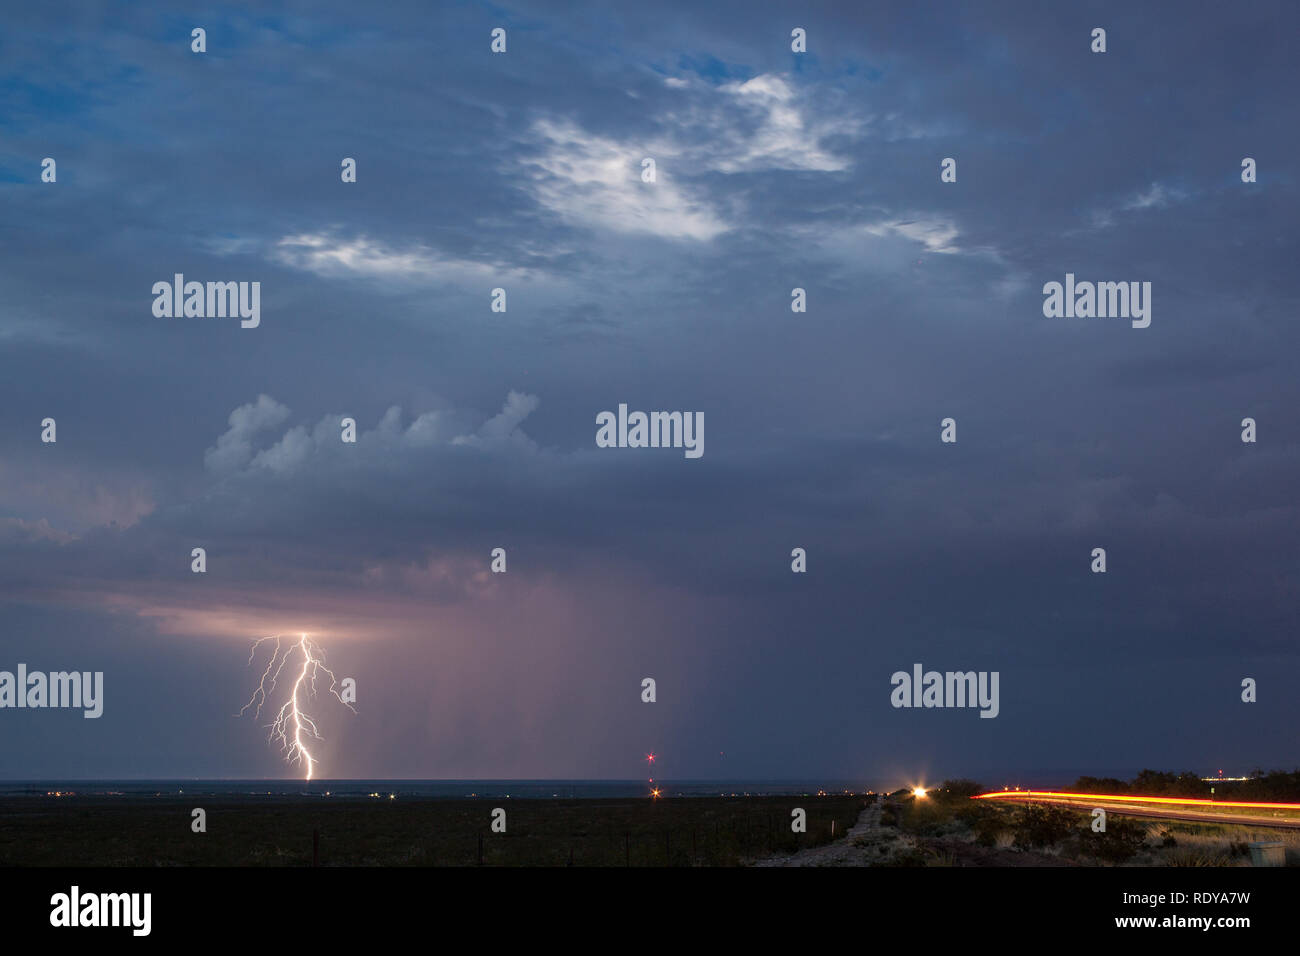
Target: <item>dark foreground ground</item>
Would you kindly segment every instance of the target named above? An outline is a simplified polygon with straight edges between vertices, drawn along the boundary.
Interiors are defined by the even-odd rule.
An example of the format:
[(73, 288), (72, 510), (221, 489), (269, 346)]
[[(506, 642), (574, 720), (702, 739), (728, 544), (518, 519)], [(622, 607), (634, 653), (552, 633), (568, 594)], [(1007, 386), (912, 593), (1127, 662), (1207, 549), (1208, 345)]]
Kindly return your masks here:
[[(824, 844), (844, 836), (867, 803), (862, 796), (746, 797), (592, 800), (392, 800), (382, 798), (313, 798), (55, 797), (25, 797), (0, 800), (0, 866), (307, 866), (313, 864), (313, 832), (319, 833), (318, 863), (322, 866), (479, 866), (737, 866), (774, 853), (788, 854)], [(802, 807), (807, 813), (807, 833), (791, 833), (791, 810)], [(491, 832), (492, 809), (506, 809), (506, 834)], [(191, 832), (192, 812), (198, 806), (206, 811), (206, 833)]]

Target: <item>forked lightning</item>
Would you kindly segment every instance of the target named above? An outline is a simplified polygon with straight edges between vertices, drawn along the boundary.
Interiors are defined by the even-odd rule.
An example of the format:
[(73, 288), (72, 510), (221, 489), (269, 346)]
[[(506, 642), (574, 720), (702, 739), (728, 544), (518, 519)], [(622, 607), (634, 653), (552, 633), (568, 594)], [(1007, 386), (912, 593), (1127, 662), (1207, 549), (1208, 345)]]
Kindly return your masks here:
[(288, 763), (306, 763), (306, 780), (312, 780), (316, 762), (304, 742), (304, 734), (317, 740), (321, 738), (314, 720), (301, 708), (300, 694), (305, 700), (316, 696), (316, 677), (322, 672), (330, 678), (330, 693), (355, 714), (355, 709), (338, 694), (336, 676), (325, 665), (325, 654), (304, 632), (297, 641), (284, 642), (285, 635), (276, 635), (259, 639), (253, 643), (248, 660), (250, 667), (260, 646), (269, 641), (274, 641), (274, 648), (257, 688), (237, 716), (241, 716), (250, 708), (254, 708), (256, 719), (274, 690), (284, 666), (297, 651), (302, 651), (302, 668), (294, 682), (290, 695), (278, 711), (276, 719), (269, 725), (268, 741), (279, 740)]

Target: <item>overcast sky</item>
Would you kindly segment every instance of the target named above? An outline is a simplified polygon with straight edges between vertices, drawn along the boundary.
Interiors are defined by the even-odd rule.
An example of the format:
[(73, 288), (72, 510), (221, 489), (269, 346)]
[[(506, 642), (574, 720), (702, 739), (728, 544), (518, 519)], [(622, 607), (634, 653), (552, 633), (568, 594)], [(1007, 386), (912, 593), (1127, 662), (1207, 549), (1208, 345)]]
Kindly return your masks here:
[[(295, 776), (256, 719), (234, 717), (261, 675), (248, 646), (265, 634), (309, 632), (358, 690), (357, 715), (318, 697), (320, 777), (639, 777), (652, 750), (663, 778), (839, 776), (884, 781), (970, 775), (998, 786), (1020, 773), (1296, 766), (1300, 452), (1295, 5), (742, 3), (606, 4), (248, 3), (178, 15), (167, 5), (9, 5), (0, 39), (0, 669), (104, 671), (104, 713), (0, 710), (0, 773), (6, 777)], [(1000, 714), (891, 708), (891, 673), (925, 668), (1000, 672)], [(703, 412), (705, 451), (596, 448), (595, 415), (618, 408)], [(261, 282), (261, 320), (154, 317), (152, 287), (178, 272), (188, 280)], [(1043, 283), (1082, 280), (1152, 283), (1150, 327), (1119, 318), (1044, 318)], [(207, 549), (207, 573), (191, 573), (191, 548)], [(1107, 53), (1090, 52), (1092, 28), (1107, 29)], [(357, 420), (358, 442), (340, 441), (342, 417)], [(507, 549), (508, 572), (488, 571), (495, 547)], [(1107, 573), (1090, 573), (1094, 547), (1107, 549)], [(1258, 680), (1258, 703), (1241, 702), (1244, 677)], [(1242, 418), (1258, 421), (1258, 442), (1241, 442)], [(957, 182), (939, 181), (943, 158), (957, 159)], [(1242, 158), (1257, 160), (1258, 182), (1241, 182)], [(657, 680), (657, 702), (641, 702), (641, 678)], [(206, 29), (207, 53), (191, 53), (192, 28)], [(341, 183), (342, 158), (356, 159), (357, 183)], [(807, 549), (807, 573), (791, 573), (794, 547)], [(41, 443), (43, 418), (57, 420), (57, 443)], [(791, 52), (793, 28), (806, 29), (808, 53)], [(945, 417), (957, 420), (957, 443), (939, 441)], [(507, 53), (490, 51), (493, 28), (507, 30)], [(57, 182), (41, 182), (42, 158), (57, 160)], [(807, 312), (791, 312), (793, 288), (806, 289)], [(641, 182), (642, 158), (655, 159), (657, 182)]]

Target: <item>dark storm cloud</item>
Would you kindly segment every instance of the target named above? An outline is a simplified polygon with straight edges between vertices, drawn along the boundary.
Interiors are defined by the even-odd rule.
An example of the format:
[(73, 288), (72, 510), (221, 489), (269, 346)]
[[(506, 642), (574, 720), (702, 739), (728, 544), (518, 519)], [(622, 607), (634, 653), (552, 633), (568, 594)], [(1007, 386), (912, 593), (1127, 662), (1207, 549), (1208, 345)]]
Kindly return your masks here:
[[(0, 45), (0, 232), (6, 251), (0, 333), (0, 563), (5, 587), (4, 659), (95, 652), (136, 704), (96, 745), (98, 773), (280, 773), (256, 733), (201, 760), (190, 742), (231, 732), (195, 701), (243, 701), (242, 638), (307, 620), (372, 690), (373, 723), (331, 727), (340, 774), (628, 775), (648, 747), (682, 755), (666, 773), (713, 775), (717, 750), (733, 754), (727, 773), (970, 771), (1070, 762), (1221, 764), (1240, 676), (1294, 677), (1298, 445), (1295, 211), (1292, 9), (1263, 4), (1223, 13), (1159, 6), (819, 6), (799, 11), (737, 3), (645, 8), (292, 5), (175, 15), (146, 4), (68, 17), (37, 8), (8, 11)], [(1002, 669), (1004, 706), (998, 721), (890, 710), (887, 675), (912, 664)], [(705, 457), (594, 448), (595, 414), (618, 406), (705, 411)], [(178, 271), (190, 279), (261, 281), (263, 323), (152, 317), (150, 287)], [(1044, 319), (1040, 288), (1069, 271), (1081, 279), (1151, 281), (1154, 321)], [(1096, 739), (1155, 713), (1205, 732), (1097, 748)], [(75, 776), (90, 754), (52, 763), (29, 735), (5, 742), (6, 766)], [(173, 731), (140, 759), (132, 743), (147, 704), (166, 711)], [(1284, 743), (1252, 724), (1250, 760), (1284, 762)], [(1258, 719), (1294, 720), (1292, 697), (1274, 684)], [(650, 715), (634, 693), (647, 672), (670, 688)], [(495, 546), (511, 554), (505, 578), (485, 572)], [(191, 547), (210, 551), (206, 578), (188, 572)], [(1107, 27), (1110, 53), (1088, 53), (1091, 27)], [(488, 53), (488, 31), (509, 29), (509, 54)], [(793, 546), (809, 549), (809, 575), (788, 572)], [(1095, 546), (1109, 549), (1108, 575), (1087, 573)], [(788, 52), (794, 25), (808, 29), (810, 54)], [(59, 444), (40, 445), (38, 422), (58, 419)], [(1259, 419), (1260, 444), (1238, 441), (1244, 416)], [(1259, 183), (1239, 182), (1242, 156), (1260, 161)], [(338, 442), (341, 417), (357, 419), (358, 445)], [(57, 185), (38, 182), (42, 157), (59, 160)], [(208, 29), (208, 54), (188, 52), (194, 25)], [(358, 183), (339, 183), (341, 157), (358, 159)], [(938, 182), (944, 156), (958, 158), (958, 184)], [(958, 419), (958, 444), (937, 441), (945, 416)], [(790, 313), (793, 287), (808, 289), (809, 312)], [(658, 183), (639, 182), (643, 156), (657, 159)], [(509, 312), (488, 311), (496, 286), (508, 289)], [(163, 696), (159, 674), (194, 691)]]

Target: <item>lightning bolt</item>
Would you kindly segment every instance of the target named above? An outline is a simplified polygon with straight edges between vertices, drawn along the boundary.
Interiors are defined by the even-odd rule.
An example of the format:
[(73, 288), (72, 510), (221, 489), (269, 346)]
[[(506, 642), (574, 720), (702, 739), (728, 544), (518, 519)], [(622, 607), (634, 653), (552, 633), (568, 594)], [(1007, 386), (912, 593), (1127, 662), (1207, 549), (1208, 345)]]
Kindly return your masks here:
[(271, 654), (256, 689), (236, 716), (241, 718), (251, 707), (255, 719), (259, 717), (290, 658), (301, 653), (302, 667), (293, 683), (291, 691), (269, 726), (268, 742), (279, 740), (287, 762), (306, 766), (306, 781), (312, 779), (317, 762), (307, 747), (303, 737), (321, 739), (315, 720), (302, 709), (300, 701), (316, 697), (316, 679), (322, 672), (330, 678), (330, 693), (355, 714), (355, 708), (343, 700), (336, 689), (338, 682), (333, 672), (325, 666), (325, 654), (304, 632), (296, 641), (281, 634), (262, 638), (254, 642), (250, 650), (248, 666), (252, 665), (260, 647), (267, 642), (273, 642)]

